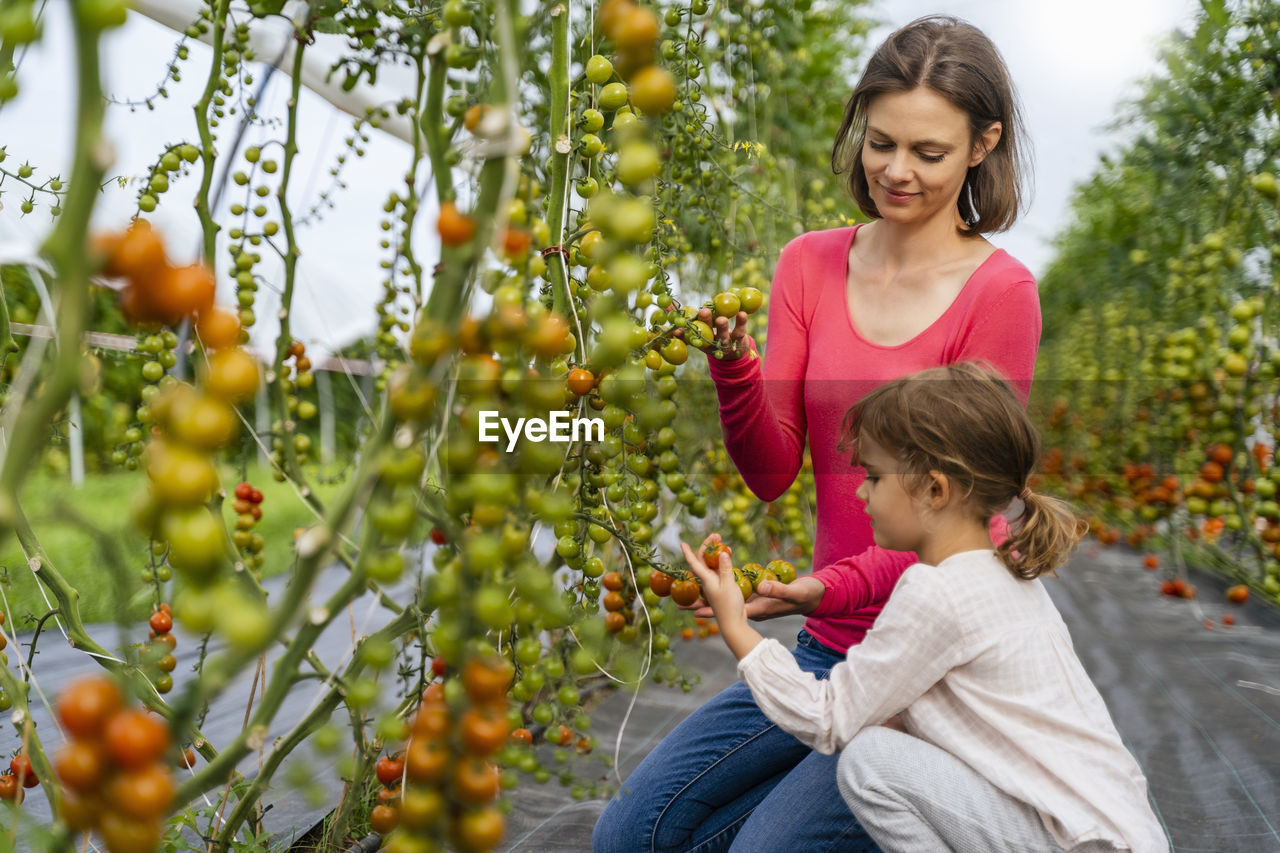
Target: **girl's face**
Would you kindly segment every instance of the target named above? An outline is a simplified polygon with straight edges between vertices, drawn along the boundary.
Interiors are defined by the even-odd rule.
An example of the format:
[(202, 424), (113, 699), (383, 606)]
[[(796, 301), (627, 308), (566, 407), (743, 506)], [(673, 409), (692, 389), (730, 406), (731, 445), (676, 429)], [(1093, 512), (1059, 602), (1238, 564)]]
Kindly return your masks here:
[(857, 490), (856, 496), (865, 502), (867, 512), (871, 519), (875, 544), (891, 550), (918, 551), (925, 533), (922, 517), (924, 502), (922, 496), (914, 496), (904, 488), (903, 475), (897, 473), (898, 461), (880, 445), (868, 437), (862, 437), (859, 445), (862, 465), (866, 470), (866, 478)]
[(980, 138), (976, 146), (971, 143), (968, 116), (932, 89), (919, 87), (910, 91), (877, 95), (868, 103), (866, 133), (861, 156), (870, 195), (883, 220), (905, 224), (923, 222), (941, 216), (960, 224), (961, 220), (956, 206), (968, 169), (978, 164), (999, 139), (1001, 125), (997, 123)]

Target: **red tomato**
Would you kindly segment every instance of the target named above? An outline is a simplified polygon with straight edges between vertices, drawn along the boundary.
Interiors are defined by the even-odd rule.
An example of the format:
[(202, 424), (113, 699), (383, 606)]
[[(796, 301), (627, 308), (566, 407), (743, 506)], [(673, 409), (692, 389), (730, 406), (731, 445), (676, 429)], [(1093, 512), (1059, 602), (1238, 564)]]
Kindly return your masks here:
[(671, 585), (671, 598), (678, 604), (684, 606), (691, 605), (701, 597), (701, 588), (695, 580), (686, 579), (682, 580), (675, 580)]
[(172, 630), (173, 624), (172, 616), (162, 610), (158, 610), (150, 616), (149, 622), (151, 629), (158, 635), (163, 634), (167, 634)]
[(10, 767), (10, 771), (16, 778), (20, 779), (24, 787), (28, 788), (35, 787), (39, 782), (32, 766), (28, 755), (24, 753), (20, 753), (11, 760)]
[(375, 773), (379, 781), (384, 785), (391, 785), (401, 778), (404, 772), (404, 759), (390, 756), (384, 756), (376, 762)]
[(649, 583), (650, 589), (658, 596), (663, 597), (670, 595), (674, 578), (659, 570), (655, 570), (650, 574)]

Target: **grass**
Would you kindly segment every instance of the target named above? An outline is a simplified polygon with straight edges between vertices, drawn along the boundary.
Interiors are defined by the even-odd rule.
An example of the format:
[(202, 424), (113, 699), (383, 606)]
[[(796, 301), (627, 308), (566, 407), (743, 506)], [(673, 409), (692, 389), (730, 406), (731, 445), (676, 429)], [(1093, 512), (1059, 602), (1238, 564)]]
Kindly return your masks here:
[[(148, 564), (148, 543), (131, 521), (131, 510), (138, 495), (146, 489), (146, 478), (140, 471), (90, 475), (80, 489), (74, 488), (67, 478), (44, 473), (33, 476), (22, 491), (22, 505), (36, 534), (54, 566), (80, 594), (80, 614), (85, 623), (115, 621), (122, 612), (125, 619), (145, 619), (150, 598), (140, 575)], [(267, 471), (250, 469), (248, 480), (264, 493), (263, 518), (254, 529), (266, 539), (264, 577), (289, 572), (293, 562), (293, 529), (309, 524), (315, 518), (288, 484), (275, 482)], [(17, 621), (17, 631), (30, 630), (27, 614), (39, 619), (49, 608), (14, 536), (10, 536), (0, 547), (0, 587), (9, 616)], [(84, 523), (109, 538), (128, 568), (123, 577), (117, 579), (103, 555), (101, 536), (95, 536)], [(340, 485), (313, 485), (322, 502), (332, 498)], [(238, 480), (234, 472), (225, 468), (221, 480), (228, 493)], [(223, 510), (229, 524), (235, 519), (228, 499)]]

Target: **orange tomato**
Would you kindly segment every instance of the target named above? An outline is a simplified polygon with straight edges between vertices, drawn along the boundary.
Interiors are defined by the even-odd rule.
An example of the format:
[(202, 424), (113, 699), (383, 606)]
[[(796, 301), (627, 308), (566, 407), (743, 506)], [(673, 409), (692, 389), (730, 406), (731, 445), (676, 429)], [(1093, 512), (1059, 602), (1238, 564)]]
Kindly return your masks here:
[(464, 114), (464, 119), (463, 123), (466, 130), (474, 134), (484, 117), (486, 116), (490, 109), (489, 105), (485, 104), (475, 104), (468, 108)]
[(121, 707), (123, 700), (121, 692), (115, 682), (104, 676), (90, 676), (76, 680), (60, 694), (57, 704), (57, 713), (62, 726), (74, 737), (84, 739), (95, 738), (100, 734), (107, 720)]
[(167, 266), (163, 241), (146, 220), (138, 219), (115, 241), (111, 251), (106, 260), (103, 271), (110, 276), (128, 278), (135, 281), (146, 280), (159, 273)]
[(532, 237), (528, 229), (508, 227), (503, 231), (502, 243), (503, 254), (509, 259), (521, 259), (528, 252), (532, 244)]
[(115, 775), (107, 788), (107, 800), (112, 806), (130, 817), (140, 820), (153, 820), (163, 815), (171, 805), (175, 792), (175, 787), (169, 768), (159, 763), (151, 763), (140, 769)]
[(140, 769), (162, 757), (169, 747), (170, 737), (167, 724), (153, 714), (140, 710), (132, 709), (118, 712), (107, 721), (105, 728), (105, 743), (108, 755), (119, 766), (127, 770)]
[(567, 377), (566, 384), (571, 392), (580, 397), (589, 394), (595, 386), (595, 378), (591, 371), (581, 368), (574, 368), (569, 373)]
[(497, 796), (500, 784), (500, 777), (497, 767), (490, 762), (476, 757), (468, 757), (458, 762), (454, 767), (452, 777), (453, 789), (458, 799), (468, 804), (481, 805), (490, 801)]
[(481, 706), (473, 706), (462, 714), (459, 725), (462, 742), (469, 753), (479, 756), (487, 756), (499, 749), (506, 741), (510, 726), (505, 711), (500, 708)]
[(369, 820), (370, 827), (375, 834), (385, 835), (393, 831), (399, 823), (399, 813), (394, 807), (387, 805), (377, 805), (370, 811)]
[(501, 843), (506, 827), (505, 817), (494, 806), (482, 809), (464, 812), (455, 822), (455, 833), (458, 846), (466, 853), (485, 853), (495, 848)]
[(163, 834), (164, 823), (154, 820), (138, 820), (108, 809), (102, 813), (98, 829), (110, 853), (152, 853), (158, 845)]
[(620, 51), (633, 54), (642, 54), (652, 49), (659, 35), (660, 25), (656, 14), (647, 7), (633, 6), (629, 11), (625, 11), (619, 16), (610, 36)]
[(673, 75), (666, 69), (656, 65), (650, 65), (637, 72), (630, 81), (630, 97), (632, 104), (647, 114), (656, 115), (668, 112), (673, 105), (676, 95), (676, 84)]
[(153, 442), (147, 452), (147, 472), (157, 499), (167, 505), (189, 506), (204, 503), (217, 486), (217, 471), (208, 455), (185, 447), (164, 442)]
[(437, 221), (437, 229), (442, 242), (445, 246), (456, 247), (466, 244), (473, 237), (476, 230), (476, 223), (471, 216), (461, 213), (458, 209), (455, 201), (449, 200), (440, 205), (439, 217)]
[(609, 39), (614, 39), (621, 20), (635, 10), (635, 3), (630, 0), (606, 0), (599, 8), (596, 20), (601, 32)]
[(243, 402), (253, 397), (259, 386), (260, 379), (258, 365), (254, 357), (239, 347), (214, 352), (209, 358), (204, 370), (205, 387), (208, 392), (231, 403)]
[(101, 782), (106, 770), (106, 762), (100, 746), (94, 741), (76, 738), (66, 744), (55, 757), (54, 764), (55, 772), (64, 785), (75, 792), (84, 794), (93, 793)]
[(420, 830), (426, 829), (436, 822), (445, 812), (446, 802), (442, 793), (435, 789), (411, 786), (403, 794), (399, 807), (400, 821), (406, 828)]
[(415, 736), (427, 738), (441, 739), (447, 735), (450, 727), (450, 716), (448, 708), (443, 702), (424, 702), (414, 719), (412, 728)]
[(441, 778), (449, 763), (451, 758), (448, 746), (439, 740), (415, 737), (410, 742), (405, 755), (406, 774), (410, 781), (421, 783), (433, 782)]
[(239, 342), (241, 326), (238, 314), (221, 307), (214, 307), (199, 315), (194, 328), (202, 346), (210, 350), (215, 350), (233, 346)]
[(502, 658), (495, 656), (484, 661), (474, 658), (468, 661), (463, 669), (462, 678), (464, 687), (469, 697), (476, 703), (491, 702), (505, 695), (514, 675), (511, 664)]
[(167, 325), (175, 324), (185, 317), (194, 314), (202, 314), (212, 309), (215, 291), (215, 283), (212, 273), (202, 264), (194, 264), (183, 267), (168, 268), (149, 280), (143, 292), (150, 304), (150, 311)]

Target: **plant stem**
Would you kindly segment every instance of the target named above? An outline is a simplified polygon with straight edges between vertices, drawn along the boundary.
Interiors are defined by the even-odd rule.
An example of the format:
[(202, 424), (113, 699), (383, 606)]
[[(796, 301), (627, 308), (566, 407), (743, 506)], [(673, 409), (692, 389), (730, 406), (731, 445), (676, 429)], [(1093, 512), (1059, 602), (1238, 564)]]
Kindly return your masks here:
[[(571, 131), (569, 121), (569, 9), (562, 2), (551, 9), (552, 30), (552, 58), (548, 76), (551, 91), (550, 110), (552, 150), (551, 157), (551, 184), (547, 204), (547, 220), (553, 246), (563, 246), (568, 193), (569, 156), (572, 149)], [(568, 313), (568, 303), (571, 297), (568, 291), (567, 263), (563, 254), (547, 257), (553, 289), (553, 307), (562, 317)]]
[(214, 0), (212, 22), (210, 69), (203, 93), (194, 108), (195, 118), (200, 141), (200, 155), (203, 168), (200, 187), (195, 200), (194, 206), (202, 227), (204, 246), (204, 262), (212, 272), (216, 270), (216, 240), (220, 226), (214, 221), (210, 201), (210, 190), (212, 186), (215, 160), (214, 142), (209, 123), (209, 111), (212, 100), (221, 83), (224, 52), (225, 29), (230, 0)]
[(287, 196), (294, 159), (297, 153), (297, 118), (302, 81), (303, 57), (307, 41), (305, 32), (299, 31), (294, 33), (295, 47), (291, 72), (291, 89), (287, 109), (287, 126), (281, 179), (277, 194), (287, 249), (284, 254), (284, 281), (279, 314), (279, 328), (274, 359), (272, 389), (277, 409), (284, 425), (283, 445), (284, 473), (298, 484), (300, 495), (318, 512), (323, 513), (323, 507), (313, 491), (306, 484), (293, 441), (295, 423), (290, 416), (286, 403), (284, 364), (292, 341), (290, 318), (298, 260), (300, 255)]

